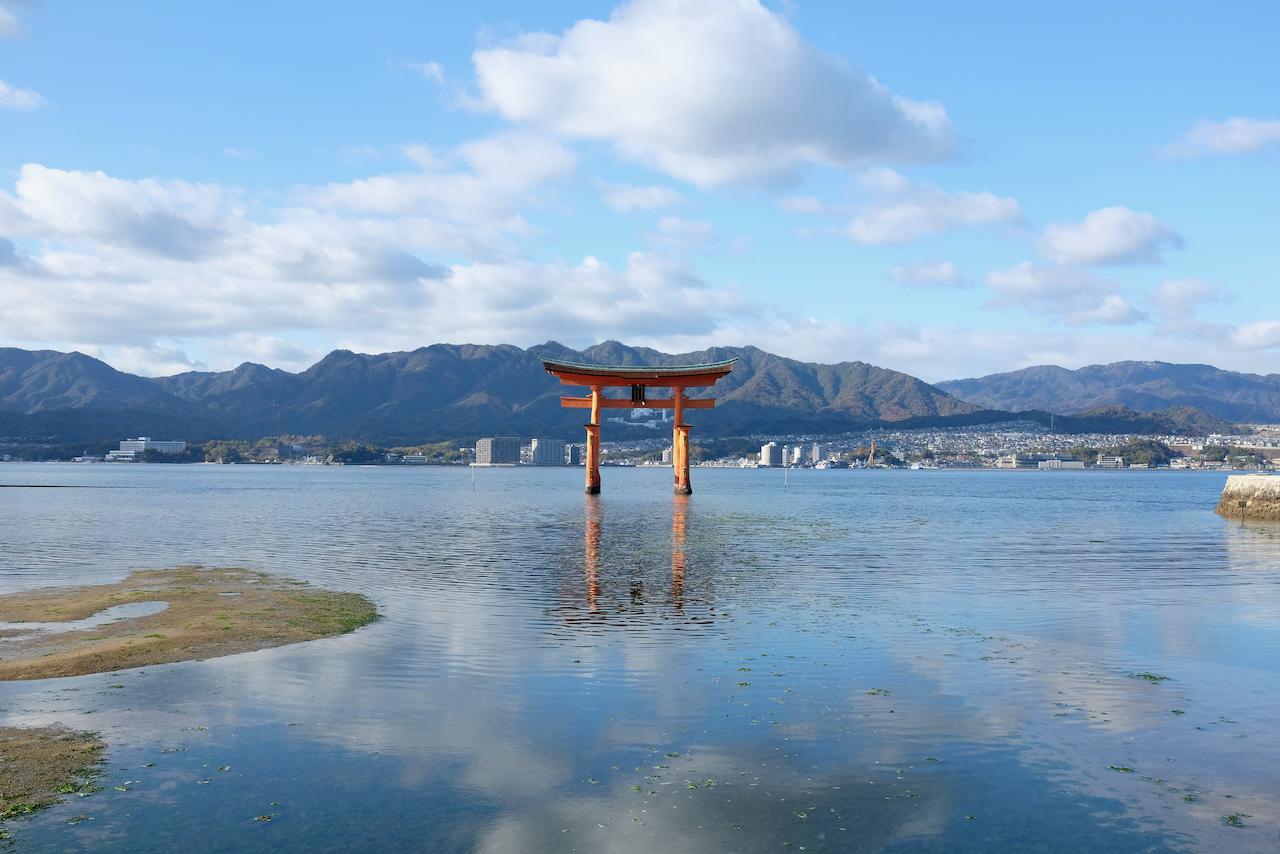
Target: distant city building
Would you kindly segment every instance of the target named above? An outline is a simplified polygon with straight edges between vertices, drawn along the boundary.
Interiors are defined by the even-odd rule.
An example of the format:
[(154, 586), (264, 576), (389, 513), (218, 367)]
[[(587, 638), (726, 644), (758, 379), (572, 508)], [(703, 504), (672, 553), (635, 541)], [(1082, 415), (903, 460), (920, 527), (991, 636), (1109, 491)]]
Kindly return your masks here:
[(813, 442), (811, 450), (811, 462), (815, 464), (815, 465), (826, 458), (824, 446), (819, 442)]
[(803, 447), (798, 445), (790, 449), (790, 456), (788, 461), (790, 465), (797, 465), (801, 463), (803, 458)]
[(578, 444), (568, 445), (567, 452), (567, 464), (570, 466), (579, 466), (583, 465), (583, 446)]
[(532, 442), (531, 461), (533, 465), (546, 466), (562, 466), (566, 464), (565, 457), (566, 442), (562, 439), (550, 438), (534, 438)]
[(1038, 463), (1038, 468), (1043, 470), (1085, 469), (1085, 463), (1080, 460), (1055, 459), (1051, 459), (1043, 460)]
[(121, 440), (118, 450), (108, 452), (105, 459), (112, 462), (133, 462), (141, 460), (147, 450), (163, 454), (178, 454), (184, 452), (187, 447), (187, 442), (179, 440), (155, 440), (148, 437), (141, 437), (134, 439)]
[(516, 437), (495, 437), (479, 439), (476, 444), (476, 465), (480, 466), (497, 465), (515, 465), (520, 462), (521, 448), (521, 440)]
[(673, 450), (670, 446), (663, 449), (661, 456), (661, 462), (666, 465), (671, 464), (672, 460)]
[(760, 458), (758, 465), (762, 467), (779, 467), (783, 465), (783, 452), (782, 448), (778, 446), (776, 442), (769, 442), (761, 447)]
[(1005, 455), (998, 457), (995, 467), (999, 469), (1016, 469), (1020, 466), (1018, 456), (1015, 452), (1014, 454)]
[(136, 439), (122, 440), (119, 444), (119, 451), (127, 451), (144, 452), (150, 450), (168, 454), (182, 453), (186, 450), (187, 442), (179, 440), (155, 440), (148, 437), (140, 437)]
[(1126, 467), (1122, 456), (1106, 456), (1099, 452), (1096, 464), (1098, 468), (1107, 469), (1122, 469)]
[(427, 462), (427, 457), (423, 454), (413, 453), (415, 454), (405, 454), (401, 459), (401, 463), (412, 465), (425, 465)]

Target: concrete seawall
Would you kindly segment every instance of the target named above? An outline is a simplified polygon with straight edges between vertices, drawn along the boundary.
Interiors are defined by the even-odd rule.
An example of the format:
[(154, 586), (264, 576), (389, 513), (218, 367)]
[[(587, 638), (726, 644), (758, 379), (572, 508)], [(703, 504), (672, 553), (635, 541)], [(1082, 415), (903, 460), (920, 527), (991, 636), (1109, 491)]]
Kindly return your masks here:
[(1219, 514), (1229, 518), (1280, 521), (1280, 476), (1264, 475), (1233, 475), (1228, 478), (1216, 509)]

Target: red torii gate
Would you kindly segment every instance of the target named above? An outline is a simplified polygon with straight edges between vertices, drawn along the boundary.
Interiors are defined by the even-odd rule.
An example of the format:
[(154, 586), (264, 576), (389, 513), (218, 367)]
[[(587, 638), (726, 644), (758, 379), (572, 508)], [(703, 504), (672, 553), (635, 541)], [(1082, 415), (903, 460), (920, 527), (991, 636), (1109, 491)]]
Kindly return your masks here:
[[(674, 409), (672, 460), (674, 472), (674, 493), (687, 495), (692, 493), (689, 474), (689, 425), (684, 423), (684, 409), (714, 408), (714, 398), (685, 398), (685, 390), (690, 387), (710, 387), (732, 370), (735, 359), (699, 365), (651, 367), (588, 365), (543, 358), (544, 368), (566, 385), (591, 388), (590, 397), (561, 397), (561, 406), (568, 408), (587, 408), (591, 410), (590, 423), (586, 424), (586, 494), (600, 493), (600, 409), (605, 408)], [(606, 387), (630, 387), (630, 398), (605, 398), (602, 392)], [(648, 387), (672, 388), (672, 398), (652, 399), (647, 397)]]

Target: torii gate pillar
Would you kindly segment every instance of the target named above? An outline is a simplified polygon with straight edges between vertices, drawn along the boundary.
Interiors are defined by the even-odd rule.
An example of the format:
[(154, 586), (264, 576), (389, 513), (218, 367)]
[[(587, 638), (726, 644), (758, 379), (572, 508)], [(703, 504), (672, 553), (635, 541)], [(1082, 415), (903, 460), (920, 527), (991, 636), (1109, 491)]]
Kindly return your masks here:
[(601, 486), (600, 469), (600, 417), (601, 387), (592, 387), (591, 402), (591, 422), (585, 425), (586, 433), (586, 445), (585, 462), (586, 474), (585, 493), (592, 495), (599, 494)]
[(689, 465), (689, 438), (690, 426), (684, 423), (684, 388), (674, 388), (674, 420), (673, 433), (672, 460), (674, 475), (674, 495), (692, 495)]

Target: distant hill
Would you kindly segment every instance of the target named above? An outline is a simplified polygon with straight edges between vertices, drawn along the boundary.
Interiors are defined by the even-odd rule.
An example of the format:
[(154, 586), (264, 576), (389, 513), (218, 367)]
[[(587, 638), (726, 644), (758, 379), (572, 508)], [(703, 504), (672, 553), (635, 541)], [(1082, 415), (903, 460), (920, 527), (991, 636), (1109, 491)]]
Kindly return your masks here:
[[(842, 432), (879, 423), (929, 422), (976, 414), (979, 410), (912, 376), (860, 362), (813, 364), (780, 357), (752, 347), (716, 348), (693, 353), (669, 354), (609, 341), (578, 352), (553, 341), (527, 350), (508, 345), (434, 345), (407, 352), (367, 355), (338, 350), (304, 371), (293, 373), (249, 363), (227, 372), (191, 372), (163, 378), (143, 378), (121, 372), (83, 354), (0, 349), (0, 434), (76, 442), (134, 434), (172, 435), (190, 438), (252, 438), (289, 433), (386, 442), (410, 442), (500, 434), (580, 436), (582, 412), (559, 408), (559, 395), (576, 392), (544, 373), (538, 355), (588, 362), (633, 365), (684, 364), (738, 357), (734, 371), (716, 387), (717, 409), (696, 415), (699, 435), (716, 436), (779, 432)], [(647, 435), (647, 429), (611, 424), (611, 435)]]
[[(578, 352), (552, 341), (526, 350), (508, 345), (434, 345), (411, 351), (369, 355), (336, 350), (308, 369), (293, 373), (248, 362), (225, 372), (189, 372), (168, 377), (146, 378), (124, 373), (84, 354), (0, 348), (0, 435), (57, 443), (90, 443), (132, 435), (247, 439), (289, 434), (403, 444), (501, 434), (580, 437), (582, 412), (559, 408), (558, 396), (582, 391), (561, 386), (542, 369), (539, 355), (593, 363), (632, 365), (673, 365), (738, 358), (734, 371), (715, 387), (716, 410), (696, 413), (697, 435), (704, 438), (784, 433), (831, 434), (877, 426), (911, 427), (974, 426), (1018, 419), (1034, 421), (1060, 432), (1138, 433), (1143, 434), (1230, 432), (1231, 423), (1194, 407), (1179, 405), (1143, 412), (1122, 404), (1093, 405), (1067, 416), (1073, 406), (1055, 404), (980, 408), (912, 376), (860, 362), (817, 364), (784, 358), (753, 347), (711, 349), (675, 355), (609, 341)], [(655, 435), (651, 430), (614, 422), (609, 425), (610, 438)], [(1050, 375), (1079, 373), (1051, 367)], [(953, 387), (982, 379), (946, 384)]]
[(1070, 370), (1055, 366), (1036, 366), (1012, 372), (939, 383), (935, 386), (954, 396), (987, 408), (1010, 410), (1040, 409), (1075, 415), (1099, 407), (1122, 406), (1138, 412), (1153, 412), (1175, 408), (1192, 408), (1213, 417), (1237, 423), (1280, 423), (1280, 374), (1262, 375), (1232, 372), (1206, 365), (1127, 361)]

